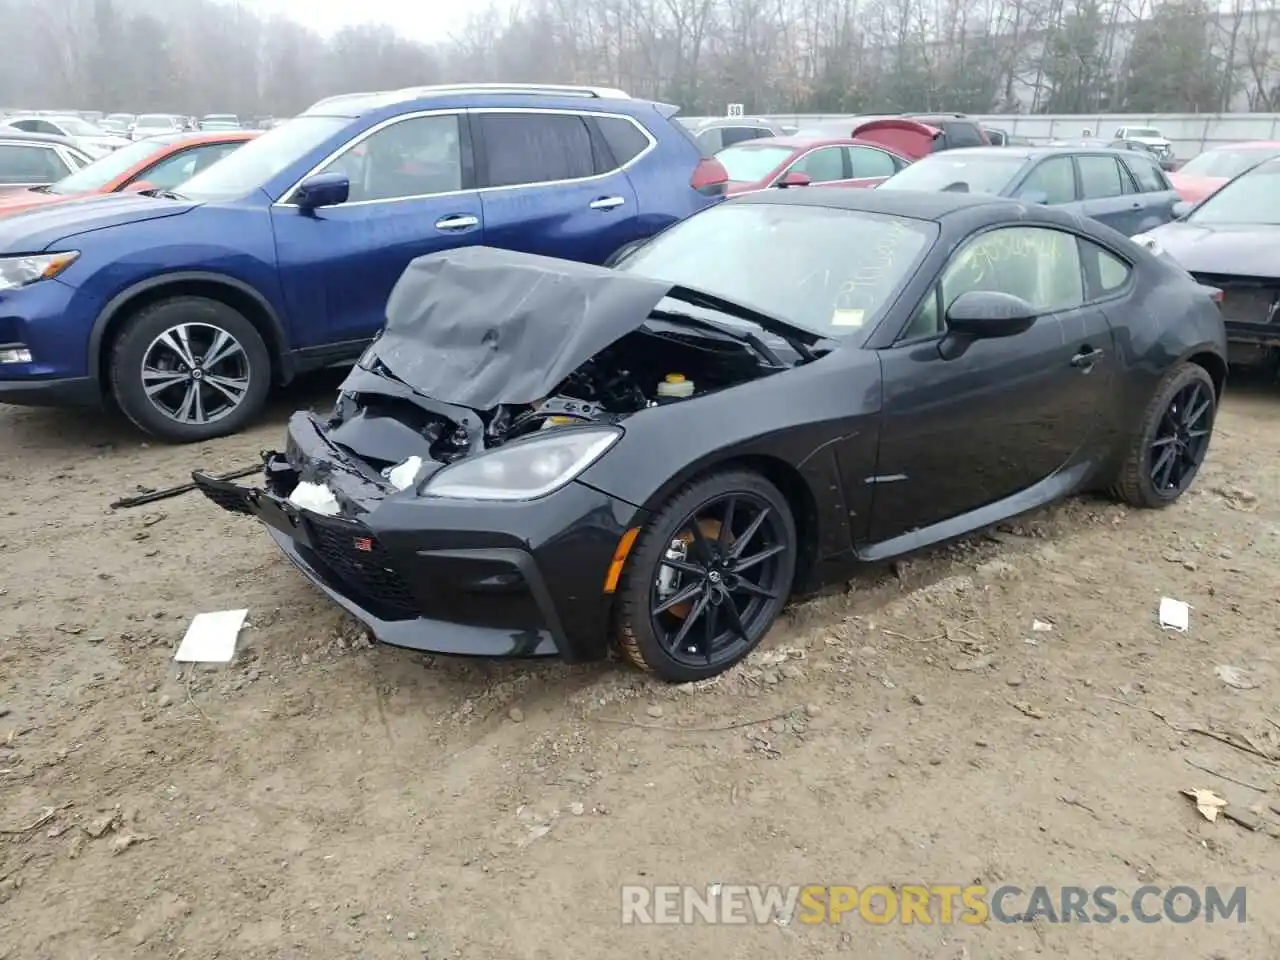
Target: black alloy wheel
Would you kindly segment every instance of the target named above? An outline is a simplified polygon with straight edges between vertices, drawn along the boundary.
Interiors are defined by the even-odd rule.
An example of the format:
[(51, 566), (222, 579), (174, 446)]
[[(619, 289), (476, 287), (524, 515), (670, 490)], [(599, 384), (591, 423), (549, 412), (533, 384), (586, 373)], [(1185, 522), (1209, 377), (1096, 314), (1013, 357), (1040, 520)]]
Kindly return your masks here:
[(796, 561), (796, 530), (787, 502), (773, 485), (756, 473), (735, 471), (710, 476), (683, 489), (663, 509), (635, 547), (622, 590), (620, 644), (625, 656), (637, 665), (675, 683), (716, 676), (746, 656), (763, 639), (788, 599)]
[(1189, 489), (1208, 452), (1217, 410), (1217, 392), (1210, 374), (1198, 364), (1184, 363), (1171, 370), (1162, 381), (1150, 402), (1137, 432), (1131, 439), (1125, 461), (1112, 491), (1118, 498), (1134, 506), (1157, 509), (1173, 504)]
[(1182, 387), (1170, 401), (1158, 423), (1155, 438), (1150, 445), (1148, 453), (1149, 476), (1155, 489), (1163, 495), (1177, 497), (1185, 491), (1196, 474), (1207, 451), (1215, 412), (1213, 387), (1196, 380)]

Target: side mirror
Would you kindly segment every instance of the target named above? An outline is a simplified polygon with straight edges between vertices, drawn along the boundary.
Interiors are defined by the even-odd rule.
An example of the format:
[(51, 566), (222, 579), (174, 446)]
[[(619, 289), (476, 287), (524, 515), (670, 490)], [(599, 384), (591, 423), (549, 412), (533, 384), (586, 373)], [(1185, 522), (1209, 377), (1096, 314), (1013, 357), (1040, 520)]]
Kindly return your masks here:
[(130, 183), (124, 188), (122, 192), (129, 193), (140, 193), (152, 190), (157, 189), (156, 185), (146, 180), (138, 180)]
[(1044, 205), (1048, 205), (1049, 199), (1047, 192), (1036, 190), (1028, 190), (1020, 193), (1019, 198), (1025, 202), (1035, 204)]
[(813, 182), (810, 176), (798, 171), (790, 171), (781, 178), (777, 185), (779, 188), (798, 187), (808, 186)]
[(314, 175), (302, 181), (293, 194), (292, 202), (305, 211), (311, 211), (322, 207), (338, 205), (347, 202), (350, 190), (350, 181), (347, 175), (335, 172)]
[(949, 332), (970, 339), (988, 339), (1015, 336), (1028, 330), (1034, 322), (1037, 312), (1031, 304), (1019, 297), (1007, 293), (991, 291), (971, 291), (962, 294), (953, 301), (947, 311), (946, 318)]
[(1185, 219), (1188, 214), (1192, 211), (1193, 207), (1191, 203), (1181, 200), (1174, 203), (1171, 210), (1173, 219), (1178, 220)]

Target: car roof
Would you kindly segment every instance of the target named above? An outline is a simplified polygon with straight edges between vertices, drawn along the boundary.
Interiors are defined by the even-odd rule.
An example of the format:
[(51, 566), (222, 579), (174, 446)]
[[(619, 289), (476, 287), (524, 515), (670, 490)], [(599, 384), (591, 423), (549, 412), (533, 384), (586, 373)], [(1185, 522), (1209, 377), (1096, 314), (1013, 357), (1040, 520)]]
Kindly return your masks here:
[(1128, 157), (1132, 152), (1104, 147), (1061, 145), (1062, 146), (1040, 145), (1017, 145), (1003, 147), (988, 146), (959, 148), (929, 155), (945, 159), (954, 159), (967, 156), (990, 157), (1019, 157), (1025, 159), (1030, 159), (1061, 154), (1098, 154)]
[(74, 141), (67, 137), (51, 134), (35, 133), (24, 131), (14, 128), (7, 127), (0, 123), (0, 140), (13, 141), (19, 141), (69, 146), (75, 146)]
[(396, 90), (347, 94), (326, 98), (311, 105), (304, 114), (357, 117), (394, 106), (426, 100), (453, 97), (496, 96), (524, 96), (575, 100), (630, 101), (631, 97), (622, 90), (602, 87), (546, 84), (498, 83), (473, 83), (469, 84), (446, 84), (405, 88)]
[(1009, 205), (1011, 200), (985, 195), (938, 191), (906, 191), (853, 190), (837, 187), (811, 186), (801, 190), (768, 190), (741, 194), (723, 202), (727, 204), (762, 203), (803, 206), (814, 206), (885, 214), (935, 222), (955, 212), (990, 205)]
[(262, 132), (254, 130), (228, 130), (220, 131), (177, 132), (152, 138), (147, 138), (147, 142), (156, 142), (177, 148), (182, 148), (203, 144), (247, 141), (255, 138)]
[(1280, 149), (1280, 141), (1246, 141), (1242, 142), (1218, 145), (1204, 152), (1212, 152), (1218, 150), (1227, 150)]

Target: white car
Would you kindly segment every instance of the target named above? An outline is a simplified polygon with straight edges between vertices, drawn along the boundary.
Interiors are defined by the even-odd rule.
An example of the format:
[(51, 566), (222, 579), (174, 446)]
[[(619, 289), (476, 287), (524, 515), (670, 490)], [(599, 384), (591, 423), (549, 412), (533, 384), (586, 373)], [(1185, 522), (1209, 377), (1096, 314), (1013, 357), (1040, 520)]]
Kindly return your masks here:
[(133, 140), (141, 140), (156, 136), (182, 132), (184, 128), (175, 116), (166, 114), (151, 114), (149, 115), (140, 115), (132, 126), (130, 134)]
[(1137, 142), (1147, 147), (1162, 161), (1173, 161), (1172, 143), (1157, 128), (1147, 127), (1125, 126), (1116, 129), (1113, 139)]
[(10, 117), (4, 121), (6, 126), (27, 132), (53, 135), (68, 138), (84, 151), (95, 158), (99, 158), (131, 143), (128, 138), (112, 134), (78, 117), (66, 115), (53, 116), (24, 116)]

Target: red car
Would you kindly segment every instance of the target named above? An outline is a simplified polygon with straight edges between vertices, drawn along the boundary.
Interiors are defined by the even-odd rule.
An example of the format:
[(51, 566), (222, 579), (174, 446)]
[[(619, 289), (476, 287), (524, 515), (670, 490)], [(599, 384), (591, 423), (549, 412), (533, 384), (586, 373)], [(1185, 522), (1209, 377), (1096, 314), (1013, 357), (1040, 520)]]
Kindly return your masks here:
[(855, 125), (847, 137), (813, 137), (795, 136), (757, 139), (738, 143), (717, 153), (716, 158), (725, 168), (729, 177), (728, 193), (733, 194), (776, 187), (790, 187), (817, 184), (862, 188), (875, 186), (914, 161), (932, 152), (939, 129), (913, 120), (894, 117), (868, 120)]
[(1194, 204), (1204, 200), (1237, 175), (1265, 160), (1280, 155), (1280, 142), (1256, 141), (1222, 146), (1204, 152), (1180, 167), (1177, 171), (1168, 174), (1169, 178), (1182, 200)]
[(112, 152), (50, 185), (6, 193), (0, 199), (0, 217), (92, 195), (151, 189), (171, 189), (241, 146), (257, 135), (258, 131), (232, 131), (212, 133), (177, 133), (140, 140)]

